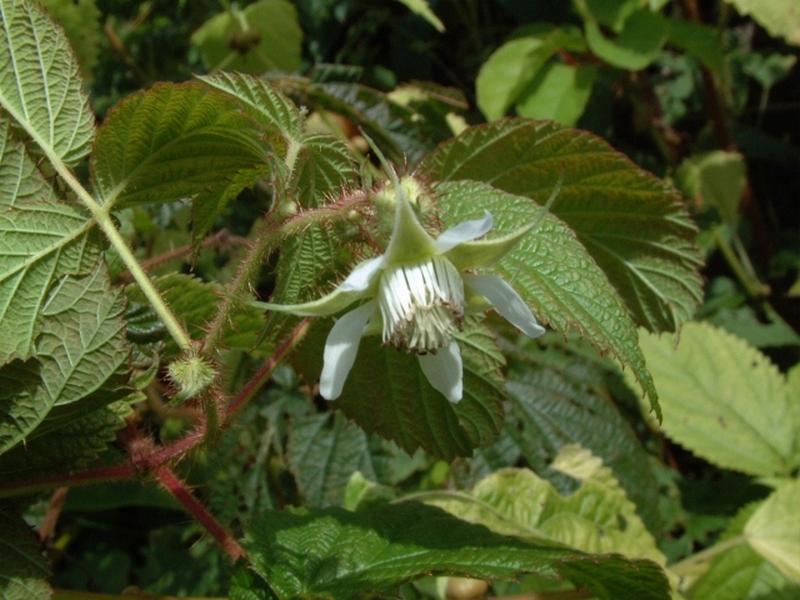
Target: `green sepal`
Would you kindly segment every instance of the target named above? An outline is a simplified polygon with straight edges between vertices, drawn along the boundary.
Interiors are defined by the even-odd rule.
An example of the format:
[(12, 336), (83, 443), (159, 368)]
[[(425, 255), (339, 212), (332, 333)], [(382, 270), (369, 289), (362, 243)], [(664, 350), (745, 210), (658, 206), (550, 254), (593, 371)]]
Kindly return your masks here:
[(402, 187), (397, 180), (396, 176), (392, 172), (392, 179), (394, 183), (396, 194), (396, 207), (394, 227), (387, 250), (384, 256), (387, 264), (409, 263), (432, 257), (436, 250), (436, 242), (421, 225)]
[(375, 295), (362, 291), (343, 291), (338, 288), (332, 292), (316, 300), (304, 303), (286, 305), (253, 301), (248, 304), (254, 307), (270, 311), (291, 313), (300, 316), (314, 316), (318, 317), (336, 314), (360, 298), (370, 295)]
[(488, 267), (498, 261), (516, 246), (521, 239), (531, 231), (535, 223), (531, 223), (507, 235), (494, 239), (463, 242), (443, 254), (460, 271), (480, 267)]

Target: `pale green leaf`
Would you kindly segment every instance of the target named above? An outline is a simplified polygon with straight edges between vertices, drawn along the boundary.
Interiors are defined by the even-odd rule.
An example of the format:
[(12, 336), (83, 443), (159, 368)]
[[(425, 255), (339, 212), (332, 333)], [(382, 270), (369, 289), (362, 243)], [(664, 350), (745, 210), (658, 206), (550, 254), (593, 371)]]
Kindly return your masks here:
[(5, 600), (49, 600), (53, 592), (45, 579), (49, 576), (49, 568), (44, 557), (40, 543), (35, 533), (22, 518), (13, 513), (10, 507), (0, 505), (0, 599)]
[(495, 531), (533, 541), (548, 540), (591, 553), (617, 552), (629, 557), (647, 558), (663, 566), (666, 560), (657, 547), (654, 539), (636, 513), (636, 508), (607, 467), (598, 459), (574, 444), (564, 447), (552, 464), (552, 468), (578, 479), (581, 483), (577, 490), (564, 497), (548, 482), (527, 469), (503, 469), (479, 482), (469, 493), (436, 492), (425, 495), (425, 501), (469, 521), (484, 525)]
[(612, 38), (606, 37), (597, 22), (589, 20), (585, 23), (586, 39), (591, 50), (599, 57), (614, 66), (629, 70), (640, 70), (651, 64), (658, 55), (667, 37), (667, 27), (664, 17), (647, 9), (641, 9), (628, 16), (619, 34)]
[(800, 584), (800, 509), (800, 481), (795, 480), (779, 486), (756, 511), (745, 526), (745, 535), (751, 547), (777, 567), (782, 573), (796, 582)]
[(660, 337), (642, 331), (640, 343), (657, 388), (664, 413), (662, 428), (667, 435), (696, 454), (720, 466), (759, 476), (787, 475), (798, 466), (797, 431), (800, 426), (792, 402), (786, 380), (764, 354), (729, 333), (704, 322), (691, 322), (684, 325), (677, 340), (671, 334)]
[(13, 397), (14, 386), (5, 386), (0, 393), (0, 404), (3, 408), (0, 424), (0, 452), (4, 452), (33, 435), (40, 435), (69, 423), (78, 416), (95, 410), (127, 395), (130, 390), (125, 387), (128, 377), (127, 366), (129, 353), (124, 341), (123, 304), (120, 296), (110, 292), (104, 263), (99, 263), (90, 274), (82, 277), (65, 277), (57, 283), (42, 307), (43, 322), (41, 332), (36, 341), (35, 358), (22, 364), (14, 363), (1, 369), (2, 377), (18, 381), (30, 391), (31, 381), (41, 380), (28, 397)]
[(93, 182), (102, 202), (122, 207), (156, 202), (165, 203), (188, 197), (205, 196), (213, 198), (215, 202), (223, 202), (242, 190), (243, 182), (235, 176), (243, 172), (251, 185), (268, 166), (265, 155), (270, 149), (260, 142), (261, 131), (254, 119), (245, 113), (239, 103), (232, 97), (197, 83), (172, 84), (165, 83), (126, 98), (111, 111), (100, 130), (90, 164)]
[(750, 16), (772, 35), (782, 37), (790, 43), (800, 47), (800, 4), (795, 0), (724, 0), (728, 3), (733, 5), (741, 14)]
[[(510, 372), (507, 386), (512, 402), (508, 417), (510, 437), (515, 441), (531, 468), (557, 485), (563, 482), (549, 466), (562, 447), (571, 443), (578, 443), (600, 458), (611, 469), (630, 499), (636, 504), (638, 513), (650, 530), (657, 535), (662, 527), (658, 506), (658, 483), (650, 466), (650, 460), (630, 425), (616, 408), (602, 382), (602, 373), (587, 370), (587, 366), (574, 359), (562, 367), (526, 364)], [(513, 460), (502, 465), (515, 464)]]
[(478, 218), (488, 209), (496, 221), (493, 230), (497, 235), (511, 233), (523, 225), (534, 223), (533, 229), (492, 269), (512, 284), (532, 308), (538, 320), (565, 333), (574, 328), (602, 351), (608, 351), (623, 364), (630, 367), (655, 406), (656, 394), (637, 343), (637, 332), (617, 292), (568, 227), (545, 209), (524, 197), (511, 195), (477, 182), (457, 181), (437, 184), (434, 189), (438, 196), (437, 205), (449, 223)]
[(546, 119), (573, 126), (583, 113), (592, 91), (592, 86), (597, 74), (596, 68), (592, 65), (570, 65), (552, 62), (545, 66), (520, 94), (515, 110), (519, 116), (537, 119)]
[[(429, 574), (445, 574), (494, 579), (513, 579), (522, 573), (535, 573), (544, 577), (555, 578), (565, 574), (578, 580), (603, 600), (628, 598), (627, 590), (643, 591), (638, 600), (668, 598), (666, 581), (655, 565), (646, 561), (629, 561), (617, 556), (588, 556), (571, 550), (544, 545), (531, 545), (461, 521), (436, 508), (409, 502), (397, 504), (372, 507), (355, 513), (340, 509), (265, 513), (248, 532), (245, 541), (253, 570), (266, 584), (273, 595), (282, 600), (297, 597), (332, 598), (346, 600), (368, 593), (381, 595), (390, 594), (402, 583)], [(243, 593), (260, 586), (255, 582), (240, 581), (236, 584), (245, 587), (232, 597), (242, 598), (269, 597)]]
[(354, 472), (358, 471), (374, 481), (381, 470), (370, 450), (369, 438), (363, 430), (346, 420), (342, 413), (317, 414), (295, 421), (290, 432), (287, 455), (289, 465), (295, 476), (307, 506), (341, 505), (345, 488)]
[(41, 309), (51, 285), (62, 275), (88, 272), (94, 266), (99, 254), (98, 244), (89, 234), (92, 224), (84, 214), (68, 205), (46, 202), (25, 202), (0, 213), (0, 365), (15, 358), (27, 359), (32, 354), (34, 342), (41, 329)]
[[(562, 177), (561, 189), (550, 210), (569, 225), (618, 291), (637, 322), (655, 331), (673, 329), (692, 316), (702, 296), (702, 284), (697, 270), (701, 261), (695, 238), (696, 228), (678, 194), (668, 185), (640, 169), (597, 137), (556, 124), (519, 120), (507, 120), (469, 129), (457, 138), (443, 144), (423, 162), (419, 171), (435, 181), (469, 179), (487, 182), (499, 189), (531, 198), (540, 203), (546, 202)], [(564, 269), (555, 255), (553, 269)]]
[(50, 201), (55, 200), (55, 194), (53, 188), (43, 175), (32, 158), (28, 153), (24, 145), (15, 139), (8, 122), (0, 118), (0, 211), (14, 204), (32, 200)]
[(694, 199), (698, 204), (716, 208), (726, 223), (733, 226), (738, 220), (738, 209), (746, 184), (746, 174), (743, 156), (738, 153), (718, 150), (688, 158), (681, 164), (676, 175), (685, 194)]
[(83, 92), (76, 61), (63, 30), (56, 26), (37, 3), (17, 0), (1, 0), (0, 5), (0, 76), (0, 104), (16, 123), (44, 150), (69, 165), (74, 165), (90, 152), (94, 134), (94, 119), (86, 96)]
[(43, 4), (50, 14), (63, 28), (75, 52), (81, 73), (85, 81), (92, 82), (92, 72), (98, 62), (103, 36), (100, 23), (101, 19), (101, 11), (97, 8), (95, 0), (43, 0)]
[(259, 0), (240, 10), (235, 8), (219, 13), (208, 21), (193, 34), (192, 41), (199, 48), (204, 61), (211, 71), (236, 71), (255, 74), (260, 74), (266, 71), (295, 71), (300, 65), (303, 34), (298, 22), (297, 9), (287, 0)]
[[(481, 327), (471, 326), (458, 336), (464, 367), (464, 396), (461, 402), (453, 404), (431, 387), (421, 370), (417, 356), (381, 345), (380, 336), (367, 336), (362, 338), (355, 364), (347, 379), (342, 395), (332, 406), (342, 411), (368, 433), (376, 433), (395, 442), (410, 454), (421, 448), (433, 455), (447, 460), (471, 454), (473, 448), (488, 443), (499, 433), (503, 420), (504, 383), (500, 370), (504, 360), (491, 334)], [(310, 380), (317, 380), (321, 371), (322, 349), (330, 327), (317, 325), (308, 335), (301, 352), (293, 358), (295, 367)]]
[(422, 17), (440, 32), (443, 32), (445, 28), (442, 22), (430, 8), (427, 0), (398, 0), (416, 14)]

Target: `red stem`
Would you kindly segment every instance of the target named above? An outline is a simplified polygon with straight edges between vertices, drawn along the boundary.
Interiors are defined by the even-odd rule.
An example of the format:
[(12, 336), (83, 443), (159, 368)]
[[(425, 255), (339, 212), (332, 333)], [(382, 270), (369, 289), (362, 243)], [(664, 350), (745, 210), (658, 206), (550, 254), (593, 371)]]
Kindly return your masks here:
[(233, 536), (215, 518), (191, 492), (181, 480), (167, 466), (162, 466), (155, 469), (154, 474), (159, 482), (215, 539), (223, 550), (225, 550), (234, 562), (243, 557), (246, 553)]

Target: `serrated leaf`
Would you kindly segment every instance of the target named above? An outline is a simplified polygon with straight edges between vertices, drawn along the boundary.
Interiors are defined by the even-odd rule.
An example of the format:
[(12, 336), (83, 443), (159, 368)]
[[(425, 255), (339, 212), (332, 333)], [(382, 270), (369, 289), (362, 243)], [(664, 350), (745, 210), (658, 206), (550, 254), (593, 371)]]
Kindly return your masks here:
[(41, 545), (35, 534), (22, 518), (12, 513), (10, 507), (0, 505), (0, 597), (4, 600), (49, 600), (53, 592), (45, 580), (49, 575), (49, 569), (43, 555)]
[(555, 482), (550, 462), (566, 444), (577, 443), (589, 450), (611, 469), (630, 499), (636, 504), (638, 513), (651, 531), (658, 535), (662, 526), (658, 508), (658, 483), (649, 465), (649, 456), (642, 447), (630, 425), (619, 413), (605, 390), (598, 388), (598, 382), (590, 379), (577, 364), (571, 364), (561, 370), (551, 366), (526, 367), (523, 372), (511, 371), (507, 386), (512, 403), (508, 418), (513, 425), (509, 428), (524, 457), (535, 471)]
[(227, 201), (248, 185), (252, 185), (269, 167), (267, 157), (270, 147), (261, 142), (262, 133), (256, 121), (244, 112), (240, 104), (230, 96), (197, 83), (170, 84), (162, 82), (149, 90), (128, 97), (111, 110), (99, 132), (90, 164), (92, 181), (103, 203), (124, 207), (156, 202), (165, 203), (184, 198), (196, 198), (196, 202), (211, 205), (211, 209), (195, 227), (204, 232)]
[(310, 134), (303, 137), (298, 151), (297, 166), (291, 185), (296, 189), (295, 195), (301, 207), (308, 208), (320, 206), (325, 201), (341, 193), (345, 188), (350, 187), (358, 180), (359, 172), (352, 155), (343, 141), (326, 134)]
[(495, 226), (492, 231), (497, 235), (510, 234), (526, 224), (534, 223), (533, 229), (494, 267), (494, 271), (510, 282), (531, 306), (538, 319), (565, 333), (574, 328), (602, 351), (610, 352), (622, 364), (630, 367), (655, 407), (657, 396), (637, 343), (637, 332), (616, 291), (568, 227), (545, 209), (526, 198), (509, 194), (477, 182), (456, 181), (436, 185), (434, 189), (438, 196), (437, 205), (448, 222), (455, 223), (480, 217), (487, 209), (493, 214)]
[(698, 269), (702, 261), (695, 241), (696, 229), (677, 193), (662, 181), (640, 169), (597, 137), (556, 124), (511, 119), (469, 129), (457, 138), (441, 145), (421, 163), (419, 171), (433, 180), (454, 180), (469, 179), (486, 182), (499, 189), (544, 203), (563, 176), (560, 192), (550, 210), (569, 225), (618, 291), (638, 322), (653, 331), (672, 330), (692, 316), (703, 294)]
[(747, 523), (744, 532), (750, 546), (757, 552), (772, 563), (785, 575), (800, 584), (800, 510), (800, 481), (794, 480), (778, 487), (756, 511)]
[(115, 432), (124, 426), (124, 419), (131, 411), (131, 403), (144, 398), (137, 394), (98, 409), (86, 415), (70, 420), (60, 427), (43, 435), (27, 440), (25, 445), (18, 445), (0, 457), (0, 479), (6, 484), (18, 481), (24, 481), (72, 472), (86, 467), (98, 458), (99, 454), (107, 448), (109, 443), (116, 439)]
[(94, 135), (94, 119), (86, 96), (83, 91), (74, 54), (62, 29), (56, 26), (37, 3), (14, 0), (1, 0), (0, 5), (0, 64), (5, 65), (0, 72), (0, 104), (11, 117), (41, 148), (69, 165), (74, 165), (89, 153)]
[(43, 0), (43, 4), (50, 14), (64, 29), (75, 52), (78, 64), (82, 75), (87, 82), (93, 81), (92, 72), (98, 61), (100, 50), (100, 45), (103, 38), (100, 25), (101, 13), (97, 7), (94, 0)]
[(212, 75), (202, 76), (198, 79), (214, 88), (232, 95), (249, 108), (252, 115), (260, 121), (266, 128), (276, 128), (288, 140), (298, 141), (303, 135), (303, 119), (298, 109), (284, 94), (263, 79), (240, 73), (233, 73), (221, 72)]
[(660, 14), (652, 12), (648, 9), (642, 8), (628, 16), (619, 34), (612, 38), (606, 37), (597, 22), (590, 20), (585, 23), (586, 39), (591, 50), (599, 57), (613, 66), (629, 70), (640, 70), (651, 64), (657, 57), (666, 39), (667, 33), (666, 21)]
[[(174, 313), (180, 316), (190, 336), (194, 339), (201, 338), (208, 324), (215, 316), (223, 295), (223, 286), (215, 283), (205, 282), (191, 275), (176, 273), (153, 279), (154, 285)], [(173, 355), (180, 353), (180, 349), (167, 334), (156, 314), (146, 306), (147, 301), (139, 286), (131, 285), (126, 290), (128, 301), (138, 310), (135, 321), (129, 332), (135, 339), (148, 343), (159, 341), (166, 343), (168, 354)], [(263, 327), (263, 316), (259, 310), (242, 303), (233, 314), (230, 331), (223, 337), (222, 344), (227, 348), (233, 348), (252, 351), (258, 339), (259, 330)]]
[(124, 306), (119, 295), (110, 291), (104, 263), (99, 263), (91, 273), (83, 277), (65, 277), (56, 284), (42, 308), (43, 321), (41, 333), (36, 341), (36, 359), (17, 365), (13, 363), (0, 370), (4, 378), (9, 378), (30, 389), (31, 382), (38, 383), (27, 398), (13, 397), (14, 384), (0, 391), (0, 403), (4, 408), (0, 428), (0, 452), (5, 452), (30, 436), (40, 435), (69, 423), (79, 416), (126, 396), (130, 391), (125, 385), (128, 378), (127, 366), (129, 354), (124, 342), (124, 324), (121, 318)]
[(800, 425), (797, 420), (797, 410), (791, 406), (799, 400), (788, 396), (789, 390), (785, 379), (765, 355), (729, 333), (704, 322), (693, 322), (683, 325), (677, 345), (674, 337), (667, 335), (660, 337), (642, 331), (640, 343), (660, 395), (664, 416), (661, 426), (667, 435), (696, 454), (720, 466), (759, 476), (788, 475), (798, 466), (797, 431)]
[(221, 12), (208, 21), (193, 34), (192, 41), (198, 47), (209, 70), (218, 71), (224, 70), (258, 74), (268, 71), (295, 71), (300, 65), (303, 34), (298, 22), (297, 11), (293, 4), (285, 0), (258, 0), (241, 10), (234, 8)]
[[(299, 596), (345, 600), (369, 593), (380, 595), (389, 593), (402, 583), (425, 575), (438, 574), (463, 575), (477, 578), (512, 579), (523, 573), (533, 573), (552, 578), (564, 571), (570, 571), (601, 598), (609, 600), (615, 597), (602, 590), (603, 579), (617, 578), (630, 586), (642, 571), (637, 571), (637, 563), (616, 557), (590, 556), (550, 546), (532, 545), (493, 533), (484, 528), (461, 521), (436, 508), (409, 502), (373, 507), (354, 513), (340, 509), (312, 510), (296, 513), (283, 512), (267, 513), (249, 530), (245, 543), (252, 561), (252, 569), (266, 582), (273, 594), (282, 600)], [(649, 590), (640, 598), (667, 599), (666, 581), (657, 574), (648, 581)], [(605, 575), (602, 568), (593, 567), (613, 563), (617, 568), (612, 576)]]
[(469, 521), (482, 524), (497, 532), (533, 541), (547, 540), (591, 553), (617, 552), (629, 557), (647, 558), (663, 566), (666, 560), (657, 548), (654, 539), (636, 513), (635, 505), (629, 500), (610, 471), (600, 460), (578, 446), (570, 445), (563, 448), (553, 463), (553, 468), (573, 477), (581, 482), (580, 488), (568, 496), (563, 496), (548, 482), (527, 469), (503, 469), (479, 482), (469, 494), (441, 492), (428, 494), (425, 501)]
[(0, 213), (0, 365), (19, 357), (24, 360), (31, 356), (34, 343), (41, 329), (41, 308), (53, 283), (62, 275), (86, 273), (94, 266), (99, 255), (99, 247), (94, 237), (89, 235), (93, 223), (81, 212), (65, 204), (46, 202), (24, 202)]
[(4, 119), (0, 119), (0, 210), (4, 210), (12, 205), (30, 200), (49, 201), (54, 201), (56, 196), (52, 187), (42, 174), (22, 143), (15, 139), (9, 123)]
[(783, 37), (789, 43), (800, 46), (800, 5), (794, 0), (724, 0), (729, 4), (733, 5), (741, 14), (750, 16), (773, 36)]
[[(472, 326), (457, 336), (463, 360), (464, 396), (461, 402), (453, 404), (431, 387), (420, 369), (417, 356), (382, 346), (378, 336), (366, 336), (361, 341), (355, 364), (349, 375), (341, 397), (332, 404), (332, 408), (340, 409), (368, 433), (376, 433), (395, 442), (410, 454), (420, 448), (437, 457), (450, 461), (457, 456), (469, 456), (474, 447), (486, 444), (499, 433), (503, 420), (504, 381), (500, 369), (505, 362), (491, 334), (480, 326)], [(296, 367), (310, 379), (316, 379), (321, 371), (322, 350), (329, 328), (319, 325), (309, 332), (303, 351), (293, 359)]]
[(287, 458), (307, 505), (316, 506), (341, 505), (344, 490), (354, 472), (358, 471), (374, 481), (381, 470), (371, 452), (369, 438), (364, 431), (346, 420), (342, 414), (336, 413), (316, 414), (294, 422), (289, 436)]

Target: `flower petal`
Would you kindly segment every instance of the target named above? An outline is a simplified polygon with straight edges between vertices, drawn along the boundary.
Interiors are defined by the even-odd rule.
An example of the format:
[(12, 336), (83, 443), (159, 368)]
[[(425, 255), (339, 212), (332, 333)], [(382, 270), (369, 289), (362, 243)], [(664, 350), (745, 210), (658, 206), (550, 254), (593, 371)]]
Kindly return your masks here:
[(485, 211), (485, 215), (483, 219), (470, 220), (462, 222), (452, 227), (441, 234), (436, 241), (436, 254), (442, 254), (463, 243), (474, 240), (486, 234), (493, 226), (493, 217), (489, 211)]
[(492, 303), (499, 314), (530, 337), (534, 338), (544, 334), (546, 330), (539, 324), (527, 305), (520, 296), (506, 281), (499, 277), (491, 275), (468, 275), (463, 275), (464, 283), (478, 293), (482, 295)]
[(320, 394), (328, 400), (334, 400), (340, 396), (345, 382), (355, 360), (362, 335), (367, 322), (378, 307), (377, 301), (373, 300), (343, 315), (336, 323), (328, 335), (324, 350), (324, 363), (320, 381)]
[(379, 256), (362, 262), (354, 268), (352, 272), (347, 277), (337, 288), (343, 292), (362, 292), (367, 290), (370, 286), (375, 276), (381, 268), (385, 266), (385, 260), (383, 256)]
[(463, 365), (459, 347), (455, 340), (451, 340), (449, 345), (439, 349), (435, 354), (431, 353), (418, 356), (419, 363), (422, 370), (432, 387), (443, 394), (450, 402), (457, 403), (463, 398)]

